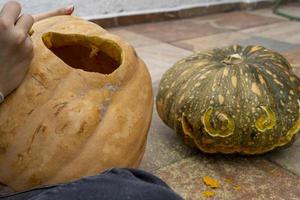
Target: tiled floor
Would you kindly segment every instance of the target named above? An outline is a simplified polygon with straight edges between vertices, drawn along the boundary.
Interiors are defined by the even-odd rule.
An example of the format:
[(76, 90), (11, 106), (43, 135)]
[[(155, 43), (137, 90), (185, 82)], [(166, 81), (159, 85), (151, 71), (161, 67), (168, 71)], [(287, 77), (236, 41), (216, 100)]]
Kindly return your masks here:
[[(180, 138), (160, 120), (156, 111), (154, 111), (152, 124), (149, 134), (147, 149), (141, 167), (158, 175), (186, 199), (205, 199), (238, 200), (242, 199), (253, 200), (271, 199), (278, 200), (300, 200), (300, 139), (290, 148), (260, 156), (245, 157), (239, 156), (206, 155), (184, 145)], [(141, 58), (146, 62), (151, 73), (155, 94), (162, 74), (178, 60), (196, 51), (225, 46), (232, 44), (259, 44), (284, 54), (294, 66), (295, 71), (300, 77), (300, 22), (292, 21), (273, 15), (270, 9), (261, 9), (259, 10), (227, 13), (181, 20), (145, 24), (109, 29), (114, 33), (119, 35), (133, 44)], [(212, 191), (216, 194), (208, 198), (204, 197), (203, 192), (210, 189), (203, 183), (202, 178), (207, 175), (213, 177), (221, 183), (221, 187)], [(285, 6), (285, 10), (300, 14), (300, 4)]]
[[(178, 136), (162, 122), (154, 109), (152, 124), (149, 133), (147, 149), (141, 167), (159, 176), (164, 180), (176, 191), (188, 200), (210, 199), (215, 200), (271, 200), (300, 200), (300, 139), (290, 148), (260, 156), (251, 156), (207, 155), (186, 146)], [(286, 56), (295, 67), (295, 71), (300, 77), (300, 22), (292, 21), (273, 15), (270, 9), (262, 9), (260, 10), (226, 13), (188, 19), (138, 25), (109, 29), (113, 33), (118, 35), (131, 43), (136, 49), (139, 55), (147, 64), (152, 77), (155, 94), (162, 74), (178, 60), (189, 55), (194, 51), (203, 50), (235, 44), (259, 44), (280, 52)], [(211, 197), (204, 197), (203, 192), (210, 189), (202, 181), (203, 176), (210, 176), (220, 182), (221, 187), (212, 191), (216, 194)], [(294, 4), (284, 7), (294, 13), (300, 13), (300, 4)]]

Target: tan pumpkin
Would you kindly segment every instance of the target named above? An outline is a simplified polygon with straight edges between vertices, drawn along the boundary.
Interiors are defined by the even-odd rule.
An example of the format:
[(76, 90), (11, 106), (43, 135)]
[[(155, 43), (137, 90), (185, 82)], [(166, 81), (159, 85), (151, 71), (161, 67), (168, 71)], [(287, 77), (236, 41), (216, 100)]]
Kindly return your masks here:
[(34, 58), (31, 64), (29, 71), (20, 87), (0, 105), (0, 181), (18, 191), (37, 186), (64, 182), (78, 179), (84, 176), (93, 175), (112, 167), (138, 167), (144, 152), (147, 134), (152, 115), (153, 99), (151, 81), (148, 71), (143, 61), (139, 59), (132, 47), (118, 37), (109, 33), (95, 24), (71, 16), (60, 16), (38, 22), (33, 27)]

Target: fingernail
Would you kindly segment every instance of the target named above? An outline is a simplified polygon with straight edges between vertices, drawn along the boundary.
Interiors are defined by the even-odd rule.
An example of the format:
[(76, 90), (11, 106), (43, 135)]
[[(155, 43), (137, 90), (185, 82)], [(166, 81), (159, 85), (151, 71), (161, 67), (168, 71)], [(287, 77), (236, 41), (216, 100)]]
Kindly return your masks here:
[(65, 10), (67, 14), (68, 14), (72, 13), (74, 9), (74, 5), (70, 5), (66, 7)]

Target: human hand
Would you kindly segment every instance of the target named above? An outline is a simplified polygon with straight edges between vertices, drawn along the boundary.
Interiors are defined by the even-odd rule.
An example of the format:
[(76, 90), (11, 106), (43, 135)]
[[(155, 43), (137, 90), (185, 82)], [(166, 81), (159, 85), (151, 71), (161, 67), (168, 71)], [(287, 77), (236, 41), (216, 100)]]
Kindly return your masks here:
[(20, 85), (27, 71), (33, 57), (33, 45), (30, 37), (28, 33), (34, 22), (53, 16), (60, 15), (71, 15), (74, 9), (74, 6), (68, 6), (68, 7), (55, 10), (35, 15), (25, 14), (20, 15), (21, 11), (21, 6), (18, 2), (14, 1), (10, 1), (5, 4), (0, 12), (0, 91), (5, 97)]

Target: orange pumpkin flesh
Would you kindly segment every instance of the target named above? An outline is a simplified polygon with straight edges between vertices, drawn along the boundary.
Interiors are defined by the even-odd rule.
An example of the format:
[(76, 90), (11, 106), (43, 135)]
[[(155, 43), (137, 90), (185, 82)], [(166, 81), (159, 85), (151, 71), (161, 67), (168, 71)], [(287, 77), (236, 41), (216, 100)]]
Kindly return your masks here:
[(153, 100), (150, 76), (143, 61), (139, 59), (130, 45), (96, 25), (78, 18), (67, 16), (60, 16), (47, 19), (37, 23), (33, 27), (34, 33), (32, 37), (35, 55), (25, 79), (18, 89), (7, 98), (5, 102), (0, 105), (0, 181), (17, 191), (23, 190), (36, 186), (65, 182), (78, 179), (84, 176), (95, 175), (110, 167), (138, 167), (144, 152), (147, 134), (151, 120)]

